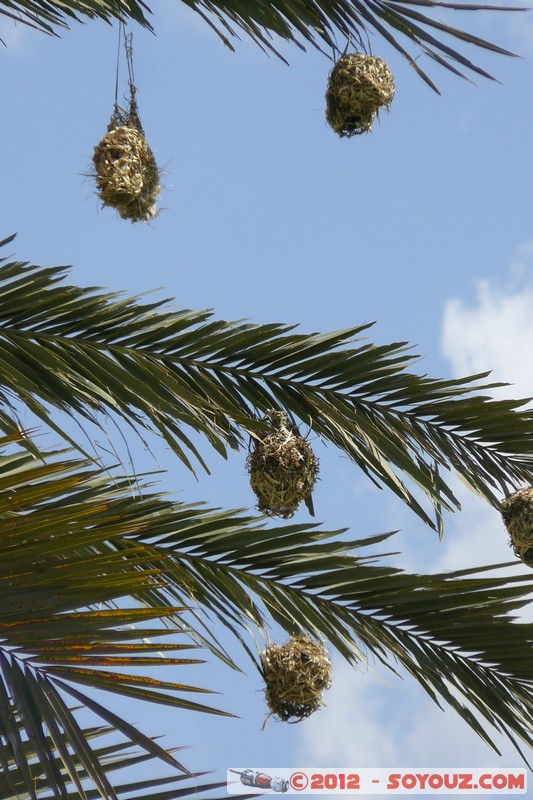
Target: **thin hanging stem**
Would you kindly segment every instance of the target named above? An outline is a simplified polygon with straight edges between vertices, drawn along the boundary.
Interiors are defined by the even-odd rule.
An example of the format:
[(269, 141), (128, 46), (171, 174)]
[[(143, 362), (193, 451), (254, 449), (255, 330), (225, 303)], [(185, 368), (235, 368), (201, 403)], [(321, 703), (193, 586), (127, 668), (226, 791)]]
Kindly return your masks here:
[(138, 109), (136, 99), (136, 89), (134, 77), (133, 58), (133, 45), (132, 41), (133, 33), (127, 34), (124, 28), (124, 45), (128, 74), (128, 82), (130, 94), (130, 117), (135, 117), (138, 121)]
[(133, 45), (132, 41), (133, 35), (132, 33), (126, 35), (125, 27), (123, 32), (124, 38), (124, 46), (128, 71), (129, 85), (133, 92), (135, 89), (134, 75), (133, 62)]
[[(127, 119), (133, 122), (136, 126), (140, 128), (140, 121), (136, 97), (136, 89), (134, 76), (133, 57), (133, 46), (132, 42), (133, 34), (127, 34), (125, 22), (120, 18), (118, 29), (118, 41), (116, 65), (114, 108), (111, 123), (114, 127), (117, 123), (121, 124)], [(124, 48), (125, 57), (128, 75), (129, 99), (127, 112), (119, 103), (119, 91), (121, 64), (121, 49)]]
[(118, 43), (117, 48), (116, 71), (115, 91), (114, 102), (115, 111), (118, 106), (118, 94), (119, 80), (120, 64), (121, 44), (122, 38), (123, 22), (120, 18), (118, 29)]

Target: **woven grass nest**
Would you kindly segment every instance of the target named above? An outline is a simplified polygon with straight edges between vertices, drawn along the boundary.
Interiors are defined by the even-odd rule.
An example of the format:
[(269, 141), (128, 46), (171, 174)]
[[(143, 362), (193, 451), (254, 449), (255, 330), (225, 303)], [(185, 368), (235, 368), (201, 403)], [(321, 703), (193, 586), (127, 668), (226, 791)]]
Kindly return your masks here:
[(501, 505), (501, 511), (505, 525), (509, 533), (512, 546), (517, 557), (521, 559), (526, 565), (533, 568), (533, 486), (519, 490), (503, 501)]
[(323, 692), (331, 686), (332, 668), (327, 649), (321, 642), (312, 640), (309, 636), (299, 635), (293, 637), (281, 646), (273, 644), (266, 648), (261, 655), (261, 667), (266, 686), (265, 698), (271, 713), (283, 721), (299, 721), (306, 718), (320, 708)]
[(292, 517), (302, 501), (310, 495), (317, 479), (318, 471), (318, 461), (311, 448), (304, 439), (293, 432), (287, 416), (284, 412), (272, 411), (266, 417), (274, 431), (256, 442), (247, 462), (250, 476), (250, 484), (258, 500), (257, 508), (262, 513), (287, 519)]
[(387, 65), (382, 59), (361, 53), (341, 55), (330, 73), (326, 95), (326, 119), (331, 128), (341, 137), (369, 132), (380, 109), (385, 107), (389, 110), (394, 94), (394, 78)]
[(135, 222), (142, 221), (147, 222), (157, 216), (156, 199), (160, 191), (159, 170), (153, 153), (147, 142), (135, 107), (127, 113), (117, 107), (106, 133), (94, 150), (93, 161), (98, 194), (103, 205), (116, 209), (122, 218)]

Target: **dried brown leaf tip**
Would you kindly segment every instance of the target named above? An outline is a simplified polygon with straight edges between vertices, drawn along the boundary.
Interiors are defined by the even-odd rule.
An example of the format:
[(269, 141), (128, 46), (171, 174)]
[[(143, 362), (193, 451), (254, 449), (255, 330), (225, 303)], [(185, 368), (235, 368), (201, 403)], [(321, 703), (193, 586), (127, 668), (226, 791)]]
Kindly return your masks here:
[(277, 516), (287, 519), (292, 517), (302, 501), (310, 495), (316, 482), (318, 471), (318, 461), (311, 448), (304, 439), (295, 432), (287, 416), (284, 412), (274, 410), (267, 413), (266, 418), (273, 432), (256, 441), (247, 461), (251, 486), (258, 499), (258, 510), (270, 516)]
[(302, 634), (294, 637), (281, 646), (271, 644), (261, 655), (261, 665), (266, 687), (265, 698), (271, 713), (283, 721), (299, 721), (311, 715), (322, 705), (322, 693), (331, 686), (332, 668), (327, 649), (322, 643)]
[(515, 553), (526, 565), (533, 568), (533, 486), (519, 490), (503, 501), (501, 505), (501, 513)]
[(341, 137), (369, 132), (381, 107), (389, 109), (394, 95), (394, 78), (387, 65), (382, 59), (361, 53), (355, 53), (341, 56), (330, 73), (326, 95), (326, 119), (331, 128)]

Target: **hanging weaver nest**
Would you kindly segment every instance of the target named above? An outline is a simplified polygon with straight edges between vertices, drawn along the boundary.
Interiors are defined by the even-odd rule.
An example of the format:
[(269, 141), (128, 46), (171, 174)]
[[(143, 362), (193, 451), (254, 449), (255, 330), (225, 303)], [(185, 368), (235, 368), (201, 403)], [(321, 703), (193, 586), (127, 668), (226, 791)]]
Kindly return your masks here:
[(321, 700), (324, 691), (330, 687), (332, 669), (327, 650), (323, 644), (303, 635), (293, 637), (283, 645), (270, 645), (261, 655), (262, 674), (266, 684), (265, 697), (271, 713), (283, 721), (289, 721), (292, 717), (299, 721), (309, 716), (322, 705)]
[(133, 94), (128, 113), (116, 106), (106, 133), (94, 150), (93, 160), (98, 194), (104, 206), (114, 207), (123, 219), (128, 219), (134, 222), (142, 221), (146, 222), (157, 216), (156, 199), (160, 191), (159, 170), (153, 153), (147, 142), (140, 122)]
[(533, 567), (533, 487), (520, 489), (501, 503), (501, 510), (504, 522), (510, 536), (512, 546), (517, 557), (521, 559), (527, 566)]
[(292, 517), (302, 501), (310, 495), (316, 481), (318, 472), (318, 461), (310, 447), (304, 439), (294, 433), (288, 418), (284, 412), (272, 411), (265, 416), (272, 426), (273, 432), (255, 443), (254, 449), (248, 457), (247, 464), (249, 470), (251, 486), (258, 499), (257, 507), (259, 511), (270, 516), (277, 516), (287, 519)]
[(382, 59), (361, 53), (342, 55), (330, 72), (326, 97), (326, 119), (331, 128), (341, 137), (365, 133), (370, 131), (380, 108), (385, 107), (389, 110), (394, 94), (394, 78), (387, 65)]

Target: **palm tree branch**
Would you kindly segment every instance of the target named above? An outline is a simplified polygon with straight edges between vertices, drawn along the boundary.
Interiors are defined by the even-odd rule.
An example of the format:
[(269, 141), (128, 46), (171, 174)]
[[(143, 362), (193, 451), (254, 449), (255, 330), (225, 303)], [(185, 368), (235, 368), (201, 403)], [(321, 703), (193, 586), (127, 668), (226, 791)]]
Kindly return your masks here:
[[(97, 800), (102, 797), (100, 791), (89, 787), (86, 780), (92, 777), (80, 758), (74, 753), (69, 752), (70, 740), (65, 731), (58, 726), (53, 717), (48, 716), (46, 723), (51, 727), (45, 738), (46, 747), (55, 762), (55, 768), (61, 777), (59, 785), (62, 796), (79, 800), (80, 796), (88, 800)], [(91, 747), (106, 776), (116, 771), (128, 769), (151, 762), (160, 757), (160, 751), (167, 753), (153, 740), (149, 740), (154, 745), (152, 753), (138, 747), (131, 747), (136, 737), (131, 735), (127, 740), (116, 741), (116, 728), (112, 726), (78, 728), (86, 742), (113, 736), (114, 741)], [(117, 797), (123, 800), (135, 800), (142, 791), (153, 800), (170, 800), (220, 788), (226, 784), (199, 782), (205, 773), (176, 773), (167, 777), (154, 776), (145, 780), (134, 780), (114, 784), (112, 789)], [(14, 760), (9, 746), (0, 746), (0, 762), (4, 766), (0, 775), (0, 800), (20, 800), (21, 795), (30, 796), (21, 768)], [(20, 720), (15, 725), (21, 737), (21, 745), (31, 784), (39, 797), (50, 788), (33, 741), (25, 738), (23, 725)], [(155, 765), (151, 764), (152, 775)], [(173, 786), (172, 790), (163, 788)]]
[[(460, 75), (453, 61), (478, 74), (491, 77), (486, 71), (464, 57), (461, 52), (450, 47), (430, 35), (427, 29), (435, 29), (454, 39), (471, 44), (483, 50), (510, 55), (509, 51), (459, 28), (436, 20), (426, 14), (413, 11), (410, 6), (415, 5), (430, 10), (436, 8), (459, 11), (516, 11), (524, 8), (472, 3), (440, 2), (436, 0), (416, 0), (399, 3), (382, 0), (278, 0), (256, 0), (252, 3), (246, 3), (241, 0), (183, 0), (188, 7), (199, 14), (206, 23), (216, 31), (226, 45), (233, 49), (230, 39), (238, 36), (237, 28), (244, 32), (263, 50), (272, 52), (285, 61), (273, 42), (273, 34), (303, 47), (303, 42), (308, 42), (321, 50), (335, 48), (337, 38), (353, 40), (363, 49), (365, 39), (375, 31), (406, 57), (423, 79), (438, 92), (435, 85), (395, 37), (397, 31), (426, 53), (422, 40), (432, 40), (437, 48), (445, 51), (451, 63), (437, 56), (433, 51), (428, 51), (441, 65)], [(54, 33), (56, 28), (67, 27), (67, 23), (85, 17), (103, 19), (107, 21), (130, 19), (152, 30), (148, 15), (152, 12), (143, 0), (19, 0), (0, 0), (0, 13), (48, 33)]]
[[(0, 719), (3, 731), (10, 731), (17, 763), (22, 759), (23, 740), (13, 737), (11, 704), (30, 686), (32, 705), (18, 704), (27, 738), (36, 738), (51, 771), (55, 756), (48, 751), (44, 730), (52, 731), (54, 722), (68, 734), (86, 769), (99, 776), (97, 764), (61, 697), (64, 692), (83, 702), (80, 685), (168, 704), (212, 710), (174, 696), (174, 691), (198, 691), (195, 687), (120, 672), (123, 664), (149, 655), (144, 639), (149, 638), (155, 654), (161, 635), (195, 634), (179, 617), (192, 602), (225, 621), (240, 639), (253, 626), (265, 629), (272, 618), (288, 631), (307, 630), (326, 637), (350, 662), (361, 660), (363, 647), (394, 671), (397, 662), (413, 675), (435, 699), (450, 703), (478, 733), (481, 728), (459, 696), (506, 735), (530, 742), (532, 625), (515, 624), (513, 614), (525, 605), (533, 585), (527, 576), (479, 577), (486, 569), (430, 576), (412, 575), (377, 563), (377, 556), (364, 554), (365, 548), (387, 540), (388, 534), (352, 542), (310, 524), (267, 528), (262, 519), (170, 502), (148, 492), (132, 497), (128, 478), (112, 478), (77, 460), (37, 460), (27, 452), (15, 451), (0, 458), (0, 558), (4, 603), (0, 623), (2, 692), (0, 685)], [(128, 738), (129, 726), (99, 708), (102, 718)], [(172, 620), (170, 627), (148, 627), (144, 624), (156, 619)], [(137, 606), (118, 607), (123, 596), (135, 599)], [(160, 656), (160, 663), (174, 665), (182, 659)], [(153, 753), (145, 738), (135, 742)]]
[[(301, 629), (325, 637), (352, 663), (362, 660), (361, 646), (390, 668), (400, 663), (423, 687), (436, 703), (449, 703), (481, 737), (498, 749), (469, 706), (492, 726), (509, 737), (515, 745), (517, 736), (532, 746), (533, 693), (532, 662), (533, 624), (517, 624), (513, 615), (527, 604), (533, 584), (525, 575), (484, 576), (492, 567), (432, 575), (408, 574), (398, 569), (372, 564), (378, 557), (361, 555), (361, 550), (375, 539), (349, 542), (335, 538), (332, 532), (317, 531), (315, 526), (288, 526), (265, 529), (246, 518), (234, 517), (235, 533), (222, 537), (216, 531), (211, 539), (207, 533), (203, 511), (191, 509), (188, 526), (183, 521), (160, 539), (138, 535), (134, 536), (154, 548), (154, 559), (174, 580), (180, 569), (192, 579), (197, 574), (202, 603), (205, 595), (227, 596), (227, 612), (236, 620), (249, 621), (249, 607), (239, 602), (242, 589), (259, 600), (265, 611), (254, 620), (261, 628), (269, 616), (291, 633)], [(188, 585), (191, 599), (198, 601), (197, 586)], [(220, 520), (226, 527), (232, 520), (225, 513)], [(198, 537), (193, 520), (198, 515)], [(180, 582), (176, 589), (181, 595), (184, 586)], [(209, 512), (207, 520), (217, 516), (216, 512)], [(163, 566), (168, 559), (176, 563)]]
[(55, 34), (57, 27), (66, 29), (69, 21), (78, 21), (85, 16), (91, 19), (102, 19), (109, 22), (113, 19), (130, 19), (152, 30), (152, 26), (146, 15), (152, 13), (143, 0), (2, 0), (0, 12), (18, 22), (23, 23), (49, 34)]
[[(3, 600), (0, 624), (0, 750), (9, 793), (21, 782), (29, 797), (36, 800), (34, 775), (28, 762), (27, 741), (41, 766), (44, 780), (58, 799), (69, 796), (68, 782), (76, 783), (80, 764), (101, 797), (118, 798), (106, 777), (105, 770), (61, 695), (70, 694), (83, 700), (72, 684), (84, 685), (123, 696), (217, 714), (220, 710), (183, 698), (183, 693), (210, 691), (181, 682), (158, 680), (150, 675), (124, 673), (122, 668), (195, 665), (203, 661), (181, 655), (184, 650), (196, 649), (189, 626), (179, 619), (186, 607), (152, 602), (150, 607), (133, 599), (166, 586), (167, 578), (141, 543), (131, 543), (127, 557), (109, 542), (143, 529), (158, 530), (158, 517), (172, 506), (156, 497), (143, 500), (132, 495), (130, 478), (114, 479), (81, 459), (65, 459), (64, 453), (34, 455), (14, 448), (13, 434), (0, 441), (4, 453), (0, 458), (0, 584)], [(83, 704), (142, 750), (178, 770), (187, 771), (173, 755), (117, 715), (87, 697)], [(171, 620), (173, 625), (153, 625)], [(179, 633), (186, 641), (174, 641)], [(10, 762), (18, 774), (14, 780)]]
[(168, 312), (160, 303), (142, 304), (138, 300), (62, 284), (63, 268), (44, 269), (13, 262), (0, 268), (5, 291), (0, 301), (0, 382), (4, 389), (59, 431), (49, 408), (54, 406), (67, 414), (93, 420), (101, 412), (161, 433), (184, 464), (193, 469), (192, 458), (204, 463), (196, 445), (184, 431), (185, 426), (204, 436), (221, 455), (267, 430), (261, 416), (272, 406), (282, 408), (350, 456), (369, 477), (398, 494), (428, 525), (437, 526), (402, 478), (402, 474), (424, 491), (437, 510), (459, 506), (452, 490), (435, 466), (452, 469), (497, 507), (497, 493), (533, 480), (533, 411), (520, 409), (525, 401), (495, 400), (482, 394), (496, 385), (478, 385), (479, 376), (450, 381), (436, 380), (407, 371), (415, 359), (404, 343), (376, 346), (359, 340), (367, 324), (323, 335), (294, 333), (294, 327), (280, 324), (261, 325), (213, 320), (209, 312)]

